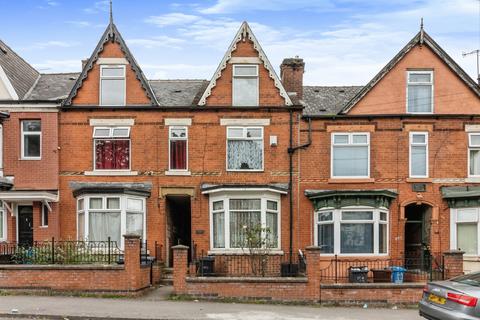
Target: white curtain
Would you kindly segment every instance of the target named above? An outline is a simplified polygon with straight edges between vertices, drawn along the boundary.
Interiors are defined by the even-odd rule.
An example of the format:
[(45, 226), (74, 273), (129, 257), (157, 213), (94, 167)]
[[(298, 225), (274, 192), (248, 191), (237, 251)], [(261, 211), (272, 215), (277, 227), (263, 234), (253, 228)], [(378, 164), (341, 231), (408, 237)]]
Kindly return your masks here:
[(82, 242), (85, 238), (85, 216), (84, 212), (79, 212), (78, 215), (78, 240), (82, 240)]
[(470, 150), (470, 174), (473, 175), (480, 175), (480, 150)]
[(477, 227), (477, 223), (457, 223), (457, 248), (463, 251), (467, 254), (472, 255), (477, 255), (478, 242)]
[(121, 239), (121, 212), (89, 212), (89, 241), (107, 241), (109, 236), (111, 239), (111, 241), (116, 241), (118, 246), (120, 245)]
[(233, 91), (234, 97), (233, 101), (236, 106), (256, 106), (258, 103), (258, 77), (247, 78), (249, 77), (235, 77), (233, 81)]
[(262, 146), (263, 140), (228, 140), (228, 150), (227, 154), (228, 164), (228, 169), (238, 170), (239, 169), (262, 169), (263, 163), (262, 164), (263, 155)]
[(431, 85), (408, 85), (408, 112), (431, 112), (432, 100), (432, 89)]
[(266, 215), (266, 227), (268, 228), (269, 232), (270, 233), (267, 233), (268, 238), (268, 242), (267, 244), (274, 248), (278, 246), (278, 213), (274, 212), (267, 212)]
[(427, 157), (426, 146), (412, 146), (411, 149), (411, 172), (413, 176), (426, 176), (427, 174), (427, 169), (426, 165), (427, 161)]
[(225, 228), (224, 213), (223, 211), (221, 212), (214, 212), (213, 215), (213, 247), (216, 248), (225, 248)]
[[(245, 245), (245, 233), (244, 229), (247, 227), (251, 228), (261, 225), (260, 199), (230, 199), (230, 248), (239, 248)], [(261, 237), (260, 232), (257, 237)], [(241, 211), (234, 211), (236, 210), (243, 210)]]
[(334, 146), (333, 151), (333, 172), (334, 176), (347, 176), (351, 177), (360, 176), (368, 176), (368, 146)]
[(143, 213), (133, 212), (127, 212), (126, 215), (126, 230), (127, 234), (135, 234), (139, 236), (143, 237)]

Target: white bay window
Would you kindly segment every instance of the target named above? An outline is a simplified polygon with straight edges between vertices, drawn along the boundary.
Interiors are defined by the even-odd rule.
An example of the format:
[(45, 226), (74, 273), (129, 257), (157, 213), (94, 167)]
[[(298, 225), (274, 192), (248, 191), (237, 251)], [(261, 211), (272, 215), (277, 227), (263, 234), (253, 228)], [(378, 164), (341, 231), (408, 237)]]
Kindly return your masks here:
[(361, 255), (378, 255), (387, 254), (388, 248), (388, 209), (358, 208), (354, 208), (344, 208), (340, 209), (326, 208), (319, 210), (315, 213), (315, 231), (314, 233), (316, 245), (320, 247), (322, 253), (328, 254)]
[(480, 208), (453, 208), (449, 210), (451, 215), (450, 220), (450, 245), (452, 250), (456, 250), (458, 249), (464, 251), (466, 256), (478, 256), (480, 251), (479, 244), (480, 226), (479, 222)]
[(229, 194), (220, 196), (216, 195), (210, 197), (211, 245), (212, 250), (236, 250), (247, 249), (246, 230), (248, 229), (254, 232), (258, 232), (258, 236), (253, 238), (260, 239), (264, 246), (274, 249), (279, 249), (280, 239), (280, 197), (273, 194), (253, 193), (245, 194)]
[(77, 198), (77, 237), (79, 240), (96, 241), (106, 241), (109, 239), (116, 242), (119, 248), (123, 248), (123, 240), (122, 235), (129, 234), (136, 234), (145, 239), (146, 235), (146, 231), (145, 227), (146, 219), (145, 198), (121, 194), (114, 194), (110, 195), (87, 195)]

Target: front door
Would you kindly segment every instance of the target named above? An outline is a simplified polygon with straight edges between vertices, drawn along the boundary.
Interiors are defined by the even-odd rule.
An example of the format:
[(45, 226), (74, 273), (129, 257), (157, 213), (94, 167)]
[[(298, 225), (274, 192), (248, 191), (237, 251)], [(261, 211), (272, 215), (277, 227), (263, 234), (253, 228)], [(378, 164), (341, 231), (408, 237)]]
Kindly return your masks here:
[(406, 266), (412, 269), (428, 270), (430, 267), (430, 231), (431, 207), (424, 205), (418, 205), (414, 204), (406, 207), (405, 212), (406, 221), (405, 228), (405, 262)]
[(19, 245), (24, 246), (33, 246), (33, 207), (30, 205), (25, 205), (27, 206), (20, 205), (17, 210), (18, 214), (18, 241)]

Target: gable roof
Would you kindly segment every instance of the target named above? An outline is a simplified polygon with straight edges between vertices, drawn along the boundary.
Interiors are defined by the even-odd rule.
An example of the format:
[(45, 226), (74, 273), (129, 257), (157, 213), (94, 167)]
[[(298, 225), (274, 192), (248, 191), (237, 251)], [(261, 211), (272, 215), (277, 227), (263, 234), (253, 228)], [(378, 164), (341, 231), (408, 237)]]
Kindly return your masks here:
[(95, 49), (85, 65), (81, 73), (68, 96), (62, 104), (63, 106), (67, 105), (71, 105), (73, 99), (76, 95), (78, 91), (82, 86), (83, 82), (87, 77), (88, 73), (93, 67), (94, 63), (98, 60), (100, 54), (103, 50), (105, 44), (109, 41), (116, 42), (120, 45), (121, 49), (130, 65), (132, 68), (151, 102), (152, 105), (157, 105), (158, 103), (156, 98), (144, 74), (128, 48), (125, 42), (113, 21), (111, 20)]
[(396, 66), (399, 61), (413, 48), (418, 44), (428, 46), (455, 74), (475, 93), (480, 97), (480, 88), (476, 82), (441, 48), (422, 28), (415, 36), (385, 67), (381, 69), (379, 73), (342, 108), (339, 113), (342, 114), (348, 113), (377, 83)]
[(280, 95), (284, 98), (286, 105), (291, 105), (293, 104), (278, 76), (269, 61), (267, 57), (247, 22), (244, 21), (238, 31), (224, 56), (205, 90), (200, 98), (198, 105), (202, 106), (206, 104), (206, 100), (211, 94), (212, 89), (216, 86), (216, 80), (220, 78), (222, 71), (227, 67), (227, 63), (231, 58), (234, 50), (235, 52), (238, 42), (243, 41), (247, 38), (253, 42), (254, 48), (258, 53), (258, 57), (262, 60), (264, 67), (268, 70), (270, 78), (274, 80), (275, 87), (279, 90)]
[(149, 82), (155, 94), (158, 98), (158, 102), (160, 107), (190, 107), (196, 105), (198, 102), (198, 97), (204, 90), (209, 81), (205, 80), (185, 79), (179, 80), (150, 80)]
[(16, 93), (19, 99), (25, 98), (25, 96), (35, 83), (39, 77), (39, 72), (35, 69), (22, 58), (1, 40), (0, 41), (0, 65), (5, 73), (9, 81)]

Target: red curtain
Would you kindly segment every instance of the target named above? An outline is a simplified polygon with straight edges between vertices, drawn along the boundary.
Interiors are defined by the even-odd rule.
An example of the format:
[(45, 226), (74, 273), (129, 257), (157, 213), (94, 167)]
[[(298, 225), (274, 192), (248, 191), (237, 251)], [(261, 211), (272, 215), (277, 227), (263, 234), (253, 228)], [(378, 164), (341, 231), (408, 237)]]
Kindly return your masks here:
[(186, 151), (187, 141), (185, 140), (175, 140), (170, 142), (170, 165), (171, 169), (182, 170), (186, 170), (187, 168), (187, 149)]
[(129, 156), (130, 140), (96, 140), (95, 147), (96, 159), (95, 164), (95, 168), (100, 170), (119, 169), (129, 169)]

